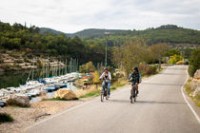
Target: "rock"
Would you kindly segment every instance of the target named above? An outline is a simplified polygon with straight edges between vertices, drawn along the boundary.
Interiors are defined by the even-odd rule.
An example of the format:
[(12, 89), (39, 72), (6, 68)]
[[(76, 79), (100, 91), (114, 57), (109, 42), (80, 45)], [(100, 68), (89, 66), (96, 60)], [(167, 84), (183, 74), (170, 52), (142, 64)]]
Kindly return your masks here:
[(16, 95), (12, 97), (5, 102), (9, 105), (11, 105), (23, 107), (29, 107), (30, 105), (30, 100), (28, 96), (16, 96)]
[(191, 95), (189, 96), (195, 97), (200, 95), (200, 80), (199, 80), (195, 78), (193, 78), (191, 82), (190, 87), (192, 91)]
[(74, 100), (78, 99), (76, 95), (73, 91), (64, 89), (60, 89), (58, 90), (57, 90), (55, 94), (55, 98), (58, 98), (66, 100)]
[(194, 75), (195, 80), (196, 79), (200, 79), (200, 69), (196, 70), (195, 74)]

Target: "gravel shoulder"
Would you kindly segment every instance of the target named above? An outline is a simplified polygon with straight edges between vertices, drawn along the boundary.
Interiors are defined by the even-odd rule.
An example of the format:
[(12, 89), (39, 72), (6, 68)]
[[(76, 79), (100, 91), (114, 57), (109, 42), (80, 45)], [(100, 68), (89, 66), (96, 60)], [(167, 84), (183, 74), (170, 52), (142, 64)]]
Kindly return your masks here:
[(5, 112), (9, 114), (14, 118), (14, 122), (10, 123), (6, 123), (0, 124), (0, 133), (20, 133), (25, 128), (30, 126), (39, 121), (55, 114), (63, 111), (70, 108), (85, 102), (85, 100), (67, 101), (54, 101), (48, 100), (50, 101), (42, 101), (35, 103), (31, 104), (31, 107), (27, 108), (14, 107), (8, 106), (9, 107), (0, 108), (0, 113)]

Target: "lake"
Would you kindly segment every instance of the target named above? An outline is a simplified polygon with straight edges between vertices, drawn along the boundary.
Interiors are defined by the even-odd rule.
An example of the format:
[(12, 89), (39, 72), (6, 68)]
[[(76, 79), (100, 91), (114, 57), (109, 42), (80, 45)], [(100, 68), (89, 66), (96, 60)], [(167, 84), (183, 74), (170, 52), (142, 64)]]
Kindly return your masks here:
[(48, 72), (44, 70), (40, 69), (36, 70), (22, 71), (20, 71), (4, 72), (0, 73), (0, 90), (1, 88), (12, 87), (18, 87), (21, 83), (21, 85), (25, 84), (28, 79), (31, 80), (36, 80), (40, 78), (53, 77), (51, 76), (64, 75), (66, 73), (66, 69), (54, 70), (52, 70)]

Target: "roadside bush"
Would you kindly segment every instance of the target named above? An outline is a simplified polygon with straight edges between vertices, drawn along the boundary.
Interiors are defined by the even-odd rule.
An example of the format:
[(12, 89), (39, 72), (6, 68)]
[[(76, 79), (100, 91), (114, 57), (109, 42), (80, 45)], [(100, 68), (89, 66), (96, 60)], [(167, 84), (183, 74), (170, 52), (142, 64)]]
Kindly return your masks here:
[(155, 65), (153, 66), (149, 66), (146, 72), (144, 73), (147, 75), (152, 75), (157, 73), (157, 66)]
[(15, 121), (14, 120), (9, 114), (5, 113), (0, 113), (0, 123), (9, 122)]
[(189, 71), (190, 76), (192, 76), (193, 78), (195, 71), (196, 73), (196, 70), (200, 68), (200, 49), (196, 49), (198, 50), (194, 50), (190, 59), (188, 73)]
[(144, 64), (140, 64), (139, 67), (140, 72), (141, 70), (142, 75), (152, 75), (157, 73), (157, 65), (150, 65)]
[(180, 55), (176, 55), (176, 54), (172, 56), (171, 55), (169, 60), (168, 63), (171, 64), (176, 64), (178, 62), (183, 60), (183, 57)]

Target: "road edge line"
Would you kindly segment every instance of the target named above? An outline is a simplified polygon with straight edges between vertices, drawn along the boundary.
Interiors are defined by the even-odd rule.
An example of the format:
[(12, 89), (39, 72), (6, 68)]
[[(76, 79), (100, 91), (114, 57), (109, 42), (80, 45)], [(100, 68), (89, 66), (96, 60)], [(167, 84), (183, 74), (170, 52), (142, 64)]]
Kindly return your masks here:
[(200, 118), (196, 112), (193, 108), (192, 106), (189, 102), (186, 97), (186, 95), (184, 91), (184, 87), (187, 82), (189, 78), (188, 74), (187, 73), (187, 77), (184, 83), (181, 88), (182, 95), (186, 103), (192, 112), (199, 124), (200, 124)]

